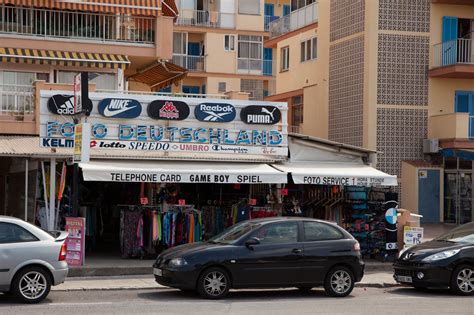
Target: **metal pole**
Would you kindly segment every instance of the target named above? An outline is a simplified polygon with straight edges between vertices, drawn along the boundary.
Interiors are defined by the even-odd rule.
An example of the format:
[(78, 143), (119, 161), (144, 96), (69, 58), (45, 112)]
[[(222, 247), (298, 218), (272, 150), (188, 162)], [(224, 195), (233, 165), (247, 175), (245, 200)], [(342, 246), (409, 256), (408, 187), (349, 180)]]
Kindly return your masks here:
[[(49, 210), (47, 193), (46, 180), (46, 175), (44, 165), (44, 161), (41, 161), (42, 173), (43, 187), (43, 191), (45, 203), (45, 211), (47, 223), (49, 226)], [(41, 226), (43, 227), (41, 228), (47, 228), (45, 227)]]
[(25, 198), (24, 205), (25, 215), (25, 219), (23, 220), (27, 221), (28, 219), (28, 183), (29, 165), (27, 157), (25, 160)]
[(55, 205), (56, 175), (56, 159), (52, 157), (50, 161), (50, 213), (48, 225), (48, 230), (51, 230), (50, 231), (54, 229), (55, 215)]

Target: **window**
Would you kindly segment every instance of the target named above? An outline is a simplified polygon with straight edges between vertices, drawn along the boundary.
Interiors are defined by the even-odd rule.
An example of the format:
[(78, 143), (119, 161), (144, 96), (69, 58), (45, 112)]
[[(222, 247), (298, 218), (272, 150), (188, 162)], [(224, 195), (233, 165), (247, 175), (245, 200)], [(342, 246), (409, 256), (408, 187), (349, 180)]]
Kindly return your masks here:
[(289, 48), (288, 46), (286, 47), (281, 48), (281, 64), (280, 69), (281, 71), (285, 71), (289, 70)]
[(292, 0), (291, 3), (291, 10), (293, 11), (304, 7), (310, 4), (315, 2), (317, 0)]
[(317, 56), (317, 39), (315, 36), (314, 38), (306, 40), (302, 42), (301, 43), (301, 52), (300, 57), (301, 55), (300, 61), (303, 62), (315, 59)]
[(302, 95), (300, 96), (296, 96), (292, 98), (291, 105), (291, 127), (293, 128), (292, 132), (300, 133), (299, 127), (303, 122), (303, 97)]
[(47, 73), (24, 72), (10, 71), (0, 71), (0, 113), (7, 112), (15, 112), (20, 114), (27, 113), (31, 113), (34, 111), (33, 92), (33, 82), (36, 80), (44, 80), (49, 83), (49, 74)]
[(218, 92), (220, 93), (222, 93), (226, 92), (226, 82), (219, 82), (218, 85)]
[(344, 235), (336, 228), (324, 223), (316, 222), (304, 222), (303, 227), (304, 225), (304, 235), (305, 241), (313, 241), (332, 240), (343, 239)]
[(238, 35), (238, 70), (245, 70), (262, 71), (263, 63), (262, 57), (263, 51), (262, 37), (260, 36)]
[(272, 244), (295, 243), (298, 241), (298, 224), (295, 222), (287, 222), (283, 223), (278, 223), (266, 225), (262, 227), (251, 236), (259, 239), (261, 244)]
[(260, 14), (260, 1), (250, 0), (239, 0), (239, 14), (258, 15)]
[(173, 34), (173, 54), (182, 54), (186, 55), (187, 53), (187, 33), (183, 33), (175, 32)]
[(225, 35), (224, 40), (224, 45), (225, 51), (235, 51), (235, 35)]
[(27, 242), (38, 241), (38, 238), (23, 228), (15, 224), (9, 223), (0, 223), (0, 244), (11, 243)]
[[(116, 73), (93, 73), (89, 72), (89, 83), (96, 84), (97, 90), (116, 90)], [(57, 71), (56, 83), (73, 84), (74, 76), (78, 74), (77, 72), (61, 71)]]

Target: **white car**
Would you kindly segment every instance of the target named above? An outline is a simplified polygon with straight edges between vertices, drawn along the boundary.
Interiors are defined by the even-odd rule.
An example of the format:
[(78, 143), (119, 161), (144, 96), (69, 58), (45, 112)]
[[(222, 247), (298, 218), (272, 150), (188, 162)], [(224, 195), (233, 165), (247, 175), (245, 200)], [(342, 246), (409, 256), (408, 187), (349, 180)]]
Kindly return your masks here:
[(68, 235), (66, 232), (53, 232), (49, 233), (29, 223), (17, 218), (4, 216), (0, 216), (0, 292), (14, 294), (22, 301), (28, 303), (37, 303), (46, 298), (49, 293), (51, 286), (63, 283), (68, 273), (68, 266), (66, 260), (66, 245), (65, 240)]

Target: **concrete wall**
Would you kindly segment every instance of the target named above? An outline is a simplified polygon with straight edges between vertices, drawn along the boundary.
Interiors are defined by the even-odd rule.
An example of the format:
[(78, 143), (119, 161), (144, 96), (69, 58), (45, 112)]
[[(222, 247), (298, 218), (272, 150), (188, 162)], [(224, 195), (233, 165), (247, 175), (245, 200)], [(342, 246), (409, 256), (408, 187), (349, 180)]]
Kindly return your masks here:
[(218, 86), (219, 82), (226, 82), (226, 91), (240, 91), (240, 78), (232, 78), (216, 77), (212, 76), (214, 77), (208, 77), (207, 80), (207, 89), (206, 93), (209, 94), (221, 94), (223, 93), (218, 91)]
[(453, 113), (455, 110), (455, 91), (474, 91), (474, 79), (461, 79), (439, 78), (431, 78), (429, 81), (429, 115), (433, 115), (445, 113)]
[[(305, 86), (309, 86), (318, 83), (318, 73), (323, 65), (319, 58), (319, 52), (323, 53), (323, 47), (317, 47), (318, 58), (309, 61), (301, 62), (300, 56), (301, 54), (301, 42), (318, 36), (317, 28), (312, 29), (288, 38), (278, 42), (274, 56), (276, 55), (274, 66), (275, 67), (274, 71), (276, 75), (276, 94), (279, 94), (299, 89)], [(286, 47), (288, 46), (290, 50), (289, 67), (289, 71), (281, 71), (281, 65), (282, 59), (281, 52), (282, 48)]]
[(236, 1), (236, 29), (239, 30), (262, 31), (264, 31), (264, 20), (263, 16), (264, 12), (264, 0), (254, 0), (260, 2), (260, 15), (250, 15), (238, 14), (239, 10), (238, 1)]
[(237, 46), (238, 36), (239, 35), (235, 34), (235, 52), (229, 52), (224, 50), (224, 38), (226, 34), (220, 33), (216, 33), (208, 32), (206, 35), (206, 72), (223, 73), (236, 73), (237, 67)]
[(469, 139), (469, 113), (452, 113), (450, 114), (433, 115), (428, 118), (428, 139)]

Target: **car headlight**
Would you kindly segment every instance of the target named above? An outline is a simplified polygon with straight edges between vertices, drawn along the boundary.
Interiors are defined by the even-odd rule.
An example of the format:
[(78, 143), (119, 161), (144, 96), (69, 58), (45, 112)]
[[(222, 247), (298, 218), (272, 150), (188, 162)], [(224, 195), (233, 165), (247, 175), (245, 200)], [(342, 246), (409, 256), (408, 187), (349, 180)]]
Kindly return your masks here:
[(427, 257), (422, 260), (424, 262), (429, 262), (436, 261), (449, 258), (459, 253), (460, 249), (456, 249), (454, 250), (449, 250), (434, 254)]
[(403, 248), (399, 251), (399, 255), (398, 258), (401, 258), (404, 253), (409, 249), (407, 248)]
[(187, 261), (185, 259), (181, 258), (175, 258), (171, 260), (170, 259), (169, 266), (172, 267), (181, 267), (187, 265)]

